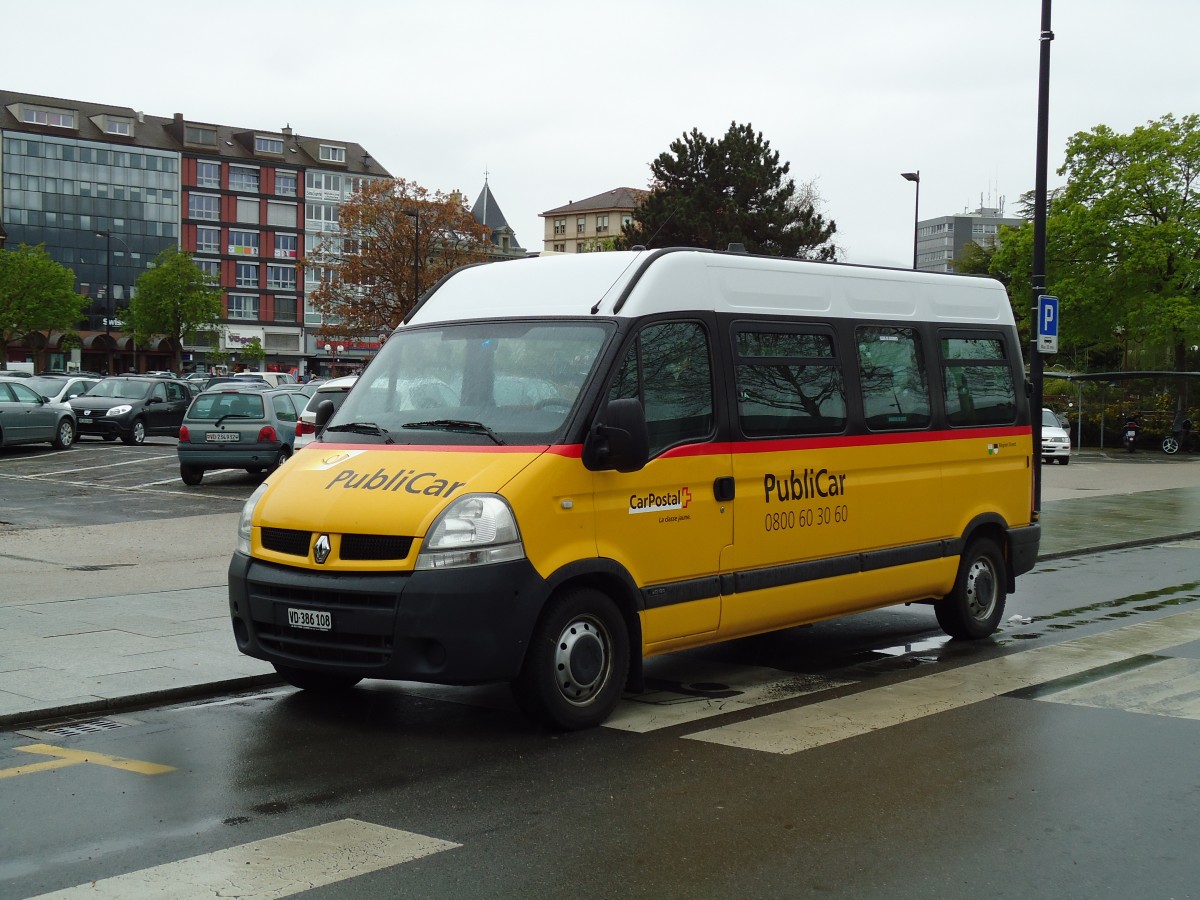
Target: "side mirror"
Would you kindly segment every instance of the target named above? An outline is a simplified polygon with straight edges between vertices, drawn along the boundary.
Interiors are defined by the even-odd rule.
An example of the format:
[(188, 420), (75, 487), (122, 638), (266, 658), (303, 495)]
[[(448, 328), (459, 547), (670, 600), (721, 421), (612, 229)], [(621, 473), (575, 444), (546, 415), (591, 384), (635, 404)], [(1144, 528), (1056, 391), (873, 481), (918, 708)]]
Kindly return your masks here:
[(326, 425), (333, 415), (335, 411), (334, 403), (330, 400), (324, 400), (319, 403), (315, 411), (315, 433), (319, 436), (323, 431)]
[(583, 449), (583, 462), (587, 468), (594, 471), (611, 470), (622, 472), (638, 471), (645, 466), (649, 458), (649, 441), (645, 415), (640, 401), (633, 399), (618, 399), (607, 403), (590, 430)]

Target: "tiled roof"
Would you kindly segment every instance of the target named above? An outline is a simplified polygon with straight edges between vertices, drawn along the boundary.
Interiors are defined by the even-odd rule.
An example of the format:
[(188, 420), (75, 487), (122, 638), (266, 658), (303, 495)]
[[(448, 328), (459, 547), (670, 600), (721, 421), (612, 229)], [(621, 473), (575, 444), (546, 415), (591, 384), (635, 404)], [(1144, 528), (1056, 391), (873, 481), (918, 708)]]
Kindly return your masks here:
[(601, 210), (633, 210), (639, 208), (649, 191), (626, 187), (621, 187), (578, 201), (572, 201), (566, 205), (543, 212), (541, 217), (569, 213)]

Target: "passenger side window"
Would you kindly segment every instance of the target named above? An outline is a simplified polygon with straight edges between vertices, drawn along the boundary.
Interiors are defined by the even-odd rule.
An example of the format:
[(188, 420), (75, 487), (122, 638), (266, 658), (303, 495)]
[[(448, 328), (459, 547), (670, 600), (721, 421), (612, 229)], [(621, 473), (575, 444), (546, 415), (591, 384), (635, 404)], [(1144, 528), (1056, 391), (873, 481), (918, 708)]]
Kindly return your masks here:
[(939, 334), (944, 397), (948, 422), (953, 427), (1012, 424), (1016, 416), (1016, 392), (1003, 341), (1000, 337), (959, 337)]
[(707, 333), (698, 322), (675, 322), (647, 326), (636, 338), (618, 372), (609, 392), (609, 399), (640, 399), (645, 409), (652, 457), (678, 443), (705, 439), (711, 435), (714, 423), (711, 359)]
[(164, 401), (167, 401), (167, 394), (166, 385), (160, 383), (155, 385), (153, 389), (152, 396), (157, 399)]
[(791, 436), (838, 433), (844, 430), (846, 422), (846, 406), (841, 365), (836, 357), (832, 332), (794, 329), (786, 326), (764, 326), (752, 328), (746, 326), (735, 331), (736, 375), (739, 420), (743, 434), (750, 436)]
[(869, 429), (875, 431), (920, 429), (928, 427), (931, 420), (928, 383), (919, 335), (913, 328), (890, 326), (860, 326), (856, 331), (860, 378), (866, 424)]

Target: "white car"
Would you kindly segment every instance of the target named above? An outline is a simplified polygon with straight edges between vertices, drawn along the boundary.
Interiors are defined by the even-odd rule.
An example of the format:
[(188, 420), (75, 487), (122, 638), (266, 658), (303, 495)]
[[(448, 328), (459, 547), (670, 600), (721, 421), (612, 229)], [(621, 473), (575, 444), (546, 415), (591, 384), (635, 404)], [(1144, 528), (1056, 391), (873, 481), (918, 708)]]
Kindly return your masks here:
[(341, 405), (350, 389), (358, 379), (357, 375), (336, 378), (320, 383), (303, 410), (296, 426), (296, 433), (293, 450), (298, 451), (314, 439), (317, 431), (315, 424), (317, 406), (323, 401), (330, 400), (334, 405), (335, 410)]
[(41, 375), (27, 378), (23, 382), (45, 398), (52, 404), (61, 409), (70, 409), (68, 400), (85, 393), (100, 381), (99, 377), (73, 375)]
[(1041, 433), (1042, 455), (1043, 462), (1057, 461), (1064, 465), (1069, 464), (1071, 447), (1069, 434), (1060, 418), (1051, 409), (1042, 409), (1042, 428)]

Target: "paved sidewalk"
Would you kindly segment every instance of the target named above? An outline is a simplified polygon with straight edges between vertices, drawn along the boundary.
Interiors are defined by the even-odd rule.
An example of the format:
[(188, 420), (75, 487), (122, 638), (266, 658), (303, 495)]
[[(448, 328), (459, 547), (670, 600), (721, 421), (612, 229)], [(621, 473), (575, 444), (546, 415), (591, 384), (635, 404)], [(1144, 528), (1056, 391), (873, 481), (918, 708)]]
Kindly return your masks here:
[[(279, 682), (270, 666), (236, 651), (229, 623), (225, 574), (236, 531), (236, 513), (115, 525), (0, 531), (0, 726), (94, 714)], [(1066, 466), (1043, 467), (1043, 560), (1200, 534), (1200, 459), (1082, 451)]]

